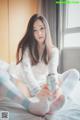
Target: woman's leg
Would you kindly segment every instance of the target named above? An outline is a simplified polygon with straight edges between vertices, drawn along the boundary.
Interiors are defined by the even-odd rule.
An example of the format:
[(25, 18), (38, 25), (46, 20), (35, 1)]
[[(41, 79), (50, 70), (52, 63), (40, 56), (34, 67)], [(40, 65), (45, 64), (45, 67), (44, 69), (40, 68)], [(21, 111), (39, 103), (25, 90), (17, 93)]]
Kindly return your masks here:
[(51, 103), (51, 108), (49, 112), (49, 113), (53, 113), (57, 110), (61, 109), (62, 107), (65, 103), (65, 97), (67, 97), (70, 93), (77, 83), (79, 79), (79, 72), (77, 70), (73, 69), (72, 69), (70, 70), (69, 70), (63, 73), (64, 74), (59, 74), (59, 75), (58, 79), (61, 81), (62, 85), (61, 86), (63, 94), (63, 95), (60, 96), (55, 102), (53, 101), (52, 105)]
[(27, 109), (29, 105), (29, 100), (28, 100), (20, 93), (19, 88), (18, 90), (14, 83), (10, 80), (10, 78), (9, 74), (5, 71), (0, 71), (0, 99), (5, 99), (3, 98), (8, 99), (6, 98), (10, 99), (16, 103), (23, 105), (23, 107)]
[(69, 96), (72, 91), (77, 83), (79, 79), (80, 75), (78, 71), (75, 69), (71, 69), (65, 72), (61, 75), (62, 77), (61, 76), (62, 81), (63, 81), (61, 86), (63, 93), (65, 97)]
[(27, 95), (26, 97), (20, 93), (19, 89), (17, 89), (17, 88), (10, 79), (10, 77), (8, 73), (4, 71), (5, 72), (1, 71), (0, 72), (0, 99), (3, 98), (8, 98), (14, 101), (14, 102), (19, 104), (23, 106), (24, 108), (25, 109), (34, 114), (39, 115), (45, 115), (49, 110), (50, 105), (49, 101), (45, 99), (41, 99), (41, 101), (39, 98), (35, 97), (27, 98)]

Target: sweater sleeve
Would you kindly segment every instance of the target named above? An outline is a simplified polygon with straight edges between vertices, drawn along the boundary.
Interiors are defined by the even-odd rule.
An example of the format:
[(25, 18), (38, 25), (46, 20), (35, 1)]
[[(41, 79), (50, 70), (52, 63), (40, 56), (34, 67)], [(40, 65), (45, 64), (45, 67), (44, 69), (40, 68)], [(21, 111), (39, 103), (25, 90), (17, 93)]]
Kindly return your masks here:
[(35, 79), (34, 75), (32, 71), (32, 70), (31, 66), (32, 68), (30, 61), (29, 54), (28, 56), (28, 51), (25, 51), (24, 56), (23, 54), (23, 59), (21, 63), (24, 76), (25, 80), (25, 81), (30, 92), (33, 97), (40, 89), (40, 86), (36, 79)]
[[(52, 48), (52, 51), (51, 58), (48, 65), (48, 73), (49, 75), (54, 74), (52, 76), (54, 81), (55, 79), (56, 82), (56, 89), (60, 88), (59, 87), (57, 83), (58, 81), (58, 74), (57, 70), (59, 62), (59, 50), (55, 47), (56, 48)], [(54, 92), (54, 87), (52, 87), (52, 83), (50, 84), (49, 85), (50, 90), (53, 90)]]
[(57, 74), (57, 70), (59, 62), (59, 52), (58, 48), (54, 47), (56, 48), (52, 48), (51, 58), (49, 62), (48, 67), (49, 74), (53, 74), (52, 73), (56, 75)]

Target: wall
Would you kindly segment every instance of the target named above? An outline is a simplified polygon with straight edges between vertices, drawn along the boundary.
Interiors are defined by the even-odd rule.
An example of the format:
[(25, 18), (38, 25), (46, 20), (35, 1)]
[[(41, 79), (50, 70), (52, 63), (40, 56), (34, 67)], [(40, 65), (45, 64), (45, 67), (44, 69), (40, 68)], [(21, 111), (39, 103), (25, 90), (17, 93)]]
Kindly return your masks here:
[(0, 59), (3, 59), (8, 61), (9, 60), (9, 56), (8, 51), (9, 51), (8, 40), (9, 40), (8, 37), (8, 4), (7, 6), (8, 0), (0, 0)]
[(10, 62), (15, 61), (16, 53), (16, 51), (18, 43), (23, 36), (25, 32), (29, 18), (30, 18), (30, 16), (38, 11), (38, 1), (36, 0), (32, 1), (34, 0), (0, 0), (0, 59), (5, 60), (8, 62)]
[(63, 51), (63, 69), (64, 71), (72, 68), (75, 68), (80, 71), (80, 48), (65, 48)]

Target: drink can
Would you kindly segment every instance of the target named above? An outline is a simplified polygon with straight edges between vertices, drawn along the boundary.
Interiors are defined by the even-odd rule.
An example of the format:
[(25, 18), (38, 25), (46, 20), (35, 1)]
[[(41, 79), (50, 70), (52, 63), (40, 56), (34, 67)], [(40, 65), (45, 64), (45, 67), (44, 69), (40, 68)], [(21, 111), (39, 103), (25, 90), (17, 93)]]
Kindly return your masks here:
[(50, 74), (47, 76), (47, 80), (48, 86), (50, 91), (55, 91), (56, 89), (56, 79), (54, 75), (55, 74)]

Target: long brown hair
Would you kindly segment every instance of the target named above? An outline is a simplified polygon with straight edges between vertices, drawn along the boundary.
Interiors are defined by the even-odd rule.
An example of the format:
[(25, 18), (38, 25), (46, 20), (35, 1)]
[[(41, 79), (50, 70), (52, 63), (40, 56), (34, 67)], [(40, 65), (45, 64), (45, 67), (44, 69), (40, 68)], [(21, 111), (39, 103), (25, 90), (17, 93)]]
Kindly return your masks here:
[(27, 47), (29, 49), (29, 53), (31, 60), (31, 64), (33, 65), (38, 63), (39, 61), (39, 54), (38, 50), (37, 45), (38, 44), (34, 37), (33, 30), (33, 26), (35, 21), (39, 19), (40, 20), (41, 20), (45, 27), (46, 33), (45, 43), (45, 47), (43, 52), (42, 59), (46, 65), (47, 64), (48, 64), (50, 57), (51, 50), (52, 46), (52, 42), (50, 33), (49, 26), (46, 20), (42, 15), (34, 14), (30, 19), (28, 25), (27, 30), (25, 34), (21, 40), (18, 45), (16, 56), (16, 61), (17, 65), (21, 60), (22, 62), (24, 52)]

